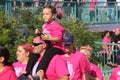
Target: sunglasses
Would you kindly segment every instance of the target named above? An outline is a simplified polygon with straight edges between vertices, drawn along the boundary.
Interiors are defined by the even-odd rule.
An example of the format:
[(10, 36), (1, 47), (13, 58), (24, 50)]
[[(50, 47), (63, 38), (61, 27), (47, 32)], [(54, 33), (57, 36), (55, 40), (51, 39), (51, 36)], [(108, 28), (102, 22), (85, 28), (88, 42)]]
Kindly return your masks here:
[(116, 43), (119, 44), (120, 44), (120, 43)]
[(72, 44), (64, 44), (64, 46), (70, 46)]
[(35, 46), (38, 46), (39, 45), (44, 43), (31, 43)]

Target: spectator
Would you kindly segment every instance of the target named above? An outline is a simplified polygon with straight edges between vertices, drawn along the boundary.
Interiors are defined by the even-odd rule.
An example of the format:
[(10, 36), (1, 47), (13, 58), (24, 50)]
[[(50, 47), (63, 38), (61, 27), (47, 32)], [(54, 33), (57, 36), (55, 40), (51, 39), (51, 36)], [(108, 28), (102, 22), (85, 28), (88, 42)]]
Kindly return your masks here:
[(117, 65), (120, 65), (120, 39), (117, 43), (118, 49), (118, 53), (116, 59), (116, 60)]
[(63, 6), (67, 6), (65, 7), (70, 6), (70, 4), (71, 0), (64, 0), (64, 2)]
[(111, 48), (110, 42), (111, 44), (111, 39), (110, 32), (108, 31), (104, 31), (102, 37), (102, 43), (103, 41), (102, 47), (103, 51), (102, 49), (102, 54), (104, 58), (103, 65), (104, 67), (104, 63), (105, 65), (108, 61), (108, 59), (109, 61), (112, 53), (111, 52), (112, 49)]
[(120, 65), (120, 39), (117, 43), (118, 48), (117, 55), (116, 57), (115, 55), (116, 61), (117, 62), (113, 63), (111, 61), (110, 66), (112, 67), (116, 67)]
[(10, 65), (8, 61), (10, 56), (8, 49), (0, 45), (0, 80), (17, 80), (17, 78), (13, 69)]
[(105, 18), (106, 15), (105, 14), (107, 13), (106, 8), (107, 4), (106, 6), (106, 0), (98, 0), (98, 8), (97, 6), (98, 10), (98, 14), (97, 17), (98, 15), (98, 20), (101, 21)]
[(115, 19), (115, 8), (114, 10), (116, 0), (106, 0), (107, 4), (108, 7), (106, 8), (108, 9), (107, 12), (107, 18), (108, 16), (107, 20), (114, 21)]
[(81, 79), (85, 80), (89, 80), (88, 77), (88, 73), (87, 72), (89, 69), (89, 64), (88, 60), (85, 55), (76, 50), (74, 45), (73, 36), (71, 34), (67, 33), (66, 33), (64, 37), (65, 41), (64, 40), (65, 53), (67, 53), (61, 56), (67, 63), (68, 69), (70, 74), (69, 78), (71, 79), (69, 80), (83, 80)]
[(77, 7), (76, 12), (76, 18), (78, 18), (81, 22), (82, 20), (82, 15), (84, 3), (86, 0), (76, 0), (76, 7), (77, 5), (76, 9)]
[(21, 44), (18, 46), (16, 54), (17, 62), (15, 62), (12, 64), (14, 68), (15, 72), (18, 78), (22, 73), (23, 75), (23, 73), (25, 70), (28, 62), (29, 56), (32, 52), (33, 49), (31, 45), (27, 43), (22, 43), (24, 44)]
[(118, 28), (114, 28), (113, 31), (111, 38), (113, 46), (112, 45), (112, 50), (114, 50), (113, 54), (112, 55), (112, 63), (116, 63), (116, 58), (117, 54), (116, 50), (119, 50), (116, 48), (118, 47), (114, 45), (120, 40), (120, 29)]
[[(32, 76), (39, 75), (40, 80), (43, 80), (43, 78), (50, 80), (57, 80), (59, 79), (68, 80), (68, 74), (69, 76), (68, 70), (66, 64), (66, 62), (59, 56), (61, 55), (57, 55), (60, 53), (57, 53), (53, 56), (51, 56), (53, 53), (50, 51), (55, 49), (53, 48), (55, 47), (50, 46), (50, 41), (44, 41), (40, 39), (41, 38), (37, 36), (37, 37), (34, 38), (33, 43), (33, 53), (35, 53), (31, 55), (29, 59), (28, 64), (26, 69), (27, 73), (31, 74), (32, 72)], [(46, 62), (43, 62), (42, 61), (44, 57), (46, 60)], [(45, 67), (46, 63), (48, 63), (48, 64), (47, 68), (46, 65)], [(45, 57), (43, 56), (48, 55), (49, 55), (49, 56)], [(33, 59), (33, 56), (37, 56), (36, 58), (34, 57)], [(45, 69), (43, 69), (39, 66), (41, 66)], [(40, 75), (40, 74), (44, 75), (44, 77)], [(29, 67), (29, 66), (33, 65), (31, 66), (33, 67)], [(33, 63), (31, 63), (32, 60)], [(47, 62), (48, 60), (49, 62), (49, 63)], [(32, 64), (30, 65), (29, 63), (30, 63)], [(41, 64), (43, 63), (43, 65)], [(31, 69), (28, 69), (29, 68)]]
[(118, 40), (120, 40), (120, 29), (118, 28), (114, 28), (113, 31), (112, 35), (111, 38), (112, 36), (112, 41), (113, 43), (117, 43)]
[(97, 4), (98, 1), (96, 0), (90, 0), (89, 4), (90, 8), (89, 7), (90, 17), (90, 21), (93, 21), (95, 17), (95, 12)]
[[(99, 67), (96, 65), (90, 62), (90, 70), (88, 72), (89, 76), (89, 80), (103, 80), (103, 76), (101, 71)], [(92, 54), (92, 48), (88, 45), (84, 46), (81, 46), (80, 51), (82, 53), (86, 55), (89, 60)]]
[(120, 21), (120, 0), (116, 0), (117, 4), (117, 8), (118, 6), (117, 10), (118, 8), (118, 21)]
[[(111, 39), (110, 32), (108, 31), (104, 31), (102, 35), (102, 42), (105, 43), (111, 43)], [(102, 47), (105, 51), (106, 49), (105, 53), (104, 51), (103, 54), (108, 53), (106, 51), (110, 51), (108, 50), (112, 47), (108, 44), (103, 44)]]

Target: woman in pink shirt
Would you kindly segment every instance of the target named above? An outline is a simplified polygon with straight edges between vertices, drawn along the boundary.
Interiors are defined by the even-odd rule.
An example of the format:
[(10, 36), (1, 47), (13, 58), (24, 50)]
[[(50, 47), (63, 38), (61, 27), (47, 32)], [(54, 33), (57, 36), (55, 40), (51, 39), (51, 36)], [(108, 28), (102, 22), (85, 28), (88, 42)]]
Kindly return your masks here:
[[(88, 72), (89, 76), (89, 80), (103, 80), (103, 75), (99, 67), (96, 65), (90, 62), (89, 61), (90, 65), (90, 70)], [(92, 49), (88, 44), (87, 46), (83, 46), (80, 48), (80, 52), (86, 55), (88, 59), (91, 57), (92, 53)]]
[(104, 56), (103, 67), (104, 65), (104, 64), (108, 63), (108, 61), (110, 58), (112, 54), (111, 49), (112, 51), (112, 46), (110, 45), (111, 41), (111, 39), (110, 32), (108, 31), (104, 31), (102, 37), (102, 43), (103, 41), (102, 47), (102, 51), (101, 51), (103, 58)]
[(17, 49), (16, 56), (18, 61), (13, 63), (14, 64), (12, 64), (14, 69), (17, 76), (18, 77), (25, 71), (29, 57), (29, 56), (32, 52), (33, 49), (31, 45), (27, 43), (22, 43), (24, 44), (20, 44)]
[(0, 80), (17, 80), (17, 78), (13, 69), (12, 66), (10, 66), (8, 61), (10, 56), (9, 53), (8, 49), (2, 46), (0, 46)]
[[(110, 32), (108, 31), (104, 31), (102, 37), (102, 42), (105, 43), (111, 43), (111, 41)], [(103, 54), (109, 54), (109, 49), (110, 51), (111, 47), (109, 44), (103, 44), (102, 46), (103, 50), (106, 50), (101, 53)]]

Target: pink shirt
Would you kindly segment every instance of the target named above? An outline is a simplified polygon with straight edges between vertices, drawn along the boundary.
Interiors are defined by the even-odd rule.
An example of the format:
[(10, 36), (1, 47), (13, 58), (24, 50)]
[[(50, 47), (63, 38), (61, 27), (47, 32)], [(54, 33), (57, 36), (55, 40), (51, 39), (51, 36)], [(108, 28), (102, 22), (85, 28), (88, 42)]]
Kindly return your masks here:
[(102, 42), (111, 43), (111, 40), (109, 38), (105, 37), (102, 39)]
[(114, 68), (110, 76), (110, 80), (120, 80), (120, 66), (115, 68)]
[[(102, 49), (103, 47), (102, 54), (106, 54), (107, 52), (104, 48), (105, 45), (108, 45), (108, 50), (112, 47), (108, 44), (102, 44)], [(105, 37), (102, 39), (102, 42), (107, 43), (111, 43), (111, 40), (109, 38)]]
[(0, 80), (17, 80), (17, 78), (14, 71), (12, 67), (8, 66), (6, 66), (3, 71), (0, 72)]
[(49, 36), (53, 37), (51, 38), (56, 38), (60, 39), (60, 42), (57, 42), (53, 41), (52, 43), (54, 46), (55, 47), (62, 49), (63, 49), (63, 35), (65, 31), (64, 28), (55, 21), (51, 22), (53, 23), (47, 24), (47, 23), (42, 26), (42, 32), (45, 33), (49, 34)]
[[(69, 72), (68, 71), (66, 62), (58, 55), (55, 55), (50, 62), (45, 74), (46, 74), (46, 78), (49, 80), (56, 80), (63, 76), (68, 75), (69, 75)], [(35, 70), (35, 65), (37, 67), (35, 64), (34, 68)]]
[(78, 51), (77, 51), (73, 53), (68, 57), (67, 57), (64, 55), (60, 56), (65, 60), (66, 60), (68, 68), (70, 75), (70, 80), (81, 80), (84, 73), (86, 73), (89, 69), (89, 62), (85, 55), (81, 53)]
[(90, 69), (88, 73), (88, 74), (94, 77), (99, 78), (99, 80), (103, 80), (103, 76), (101, 70), (100, 71), (99, 67), (92, 63), (90, 63)]
[(15, 73), (17, 76), (18, 78), (23, 72), (24, 71), (25, 71), (27, 64), (23, 64), (19, 62), (15, 62), (12, 64), (15, 71)]
[(90, 4), (89, 2), (90, 8), (89, 9), (90, 11), (94, 11), (95, 9), (95, 7), (97, 0), (90, 0)]

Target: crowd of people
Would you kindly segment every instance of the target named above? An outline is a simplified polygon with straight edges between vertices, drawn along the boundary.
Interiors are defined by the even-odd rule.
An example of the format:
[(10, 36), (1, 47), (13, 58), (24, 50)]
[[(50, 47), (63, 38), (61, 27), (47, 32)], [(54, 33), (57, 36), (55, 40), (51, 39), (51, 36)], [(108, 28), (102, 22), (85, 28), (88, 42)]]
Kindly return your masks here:
[[(75, 49), (74, 38), (69, 32), (65, 32), (65, 29), (61, 26), (59, 22), (55, 21), (55, 18), (57, 14), (56, 8), (51, 5), (45, 5), (42, 12), (43, 12), (43, 17), (44, 23), (41, 30), (37, 29), (35, 31), (35, 35), (32, 42), (32, 45), (27, 43), (21, 43), (18, 47), (16, 53), (17, 62), (15, 62), (11, 64), (8, 62), (9, 58), (9, 52), (7, 48), (1, 45), (0, 46), (0, 80), (45, 80), (103, 80), (103, 76), (102, 72), (98, 66), (90, 62), (89, 59), (92, 55), (92, 47), (89, 45), (84, 45), (80, 47), (80, 50)], [(119, 68), (115, 68), (115, 69), (111, 75), (110, 79), (113, 80), (119, 79), (120, 75), (115, 76), (114, 71), (119, 70)], [(114, 39), (115, 43), (120, 44), (120, 43), (117, 39), (119, 38), (114, 38)], [(109, 33), (106, 33), (108, 34), (104, 37), (108, 38)], [(103, 45), (105, 49), (107, 48), (105, 47), (107, 46)], [(117, 55), (118, 59), (119, 59), (119, 54)], [(114, 33), (114, 37), (115, 37), (116, 33)], [(120, 30), (118, 30), (119, 32), (120, 35)], [(106, 41), (105, 39), (102, 41)], [(107, 52), (103, 54), (107, 54)], [(110, 41), (111, 43), (111, 40), (107, 40)]]
[[(106, 21), (116, 21), (114, 20), (120, 21), (120, 0), (45, 0), (47, 1), (43, 0), (35, 0), (35, 5), (36, 7), (41, 6), (43, 6), (48, 3), (52, 5), (56, 6), (57, 10), (58, 13), (62, 13), (58, 15), (62, 16), (60, 15), (64, 16), (73, 17), (71, 16), (76, 15), (76, 18), (80, 20), (80, 21), (84, 20), (83, 17), (82, 18), (84, 11), (83, 13), (84, 9), (89, 11), (87, 11), (88, 13), (86, 14), (89, 14), (89, 21), (94, 21), (94, 20), (99, 21), (103, 20), (101, 19), (106, 17)], [(14, 0), (13, 5), (14, 6), (13, 13), (15, 10), (15, 6), (17, 6), (17, 2), (15, 1)], [(75, 14), (72, 11), (72, 7), (75, 7), (76, 5), (76, 14), (74, 15)], [(24, 7), (25, 5), (25, 3), (23, 2), (21, 2), (21, 6)], [(64, 8), (65, 6), (65, 10), (62, 9), (62, 7)], [(83, 7), (86, 6), (85, 8)], [(71, 14), (73, 13), (73, 14), (73, 15)], [(26, 4), (27, 6), (27, 3)]]
[(107, 64), (112, 67), (116, 67), (118, 65), (116, 64), (118, 61), (117, 57), (118, 59), (117, 55), (119, 54), (119, 45), (116, 44), (119, 42), (120, 38), (120, 29), (118, 28), (114, 28), (113, 31), (104, 31), (102, 37), (102, 43), (103, 41), (102, 47), (102, 51), (101, 52), (104, 58), (104, 62), (103, 63), (104, 65)]

